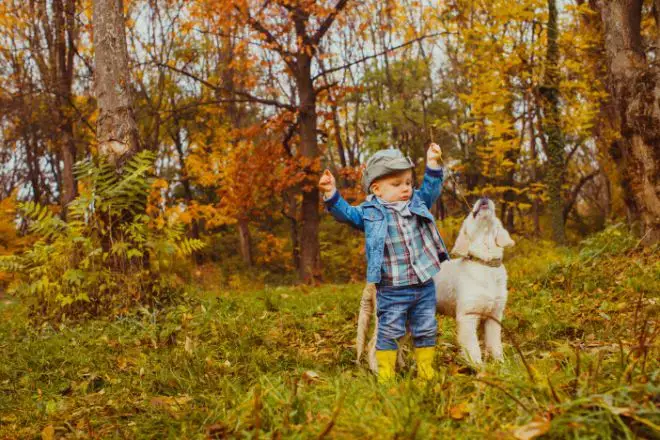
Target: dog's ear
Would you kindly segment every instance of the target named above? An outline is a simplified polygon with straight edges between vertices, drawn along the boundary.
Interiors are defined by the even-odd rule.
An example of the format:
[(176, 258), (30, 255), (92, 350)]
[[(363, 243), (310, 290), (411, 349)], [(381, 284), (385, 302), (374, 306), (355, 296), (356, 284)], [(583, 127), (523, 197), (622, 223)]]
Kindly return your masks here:
[(515, 242), (511, 237), (507, 230), (503, 227), (499, 227), (497, 232), (495, 240), (497, 246), (503, 248), (514, 246)]
[(471, 220), (469, 214), (461, 227), (453, 248), (452, 251), (453, 254), (463, 256), (467, 256), (470, 244), (466, 226), (467, 222)]

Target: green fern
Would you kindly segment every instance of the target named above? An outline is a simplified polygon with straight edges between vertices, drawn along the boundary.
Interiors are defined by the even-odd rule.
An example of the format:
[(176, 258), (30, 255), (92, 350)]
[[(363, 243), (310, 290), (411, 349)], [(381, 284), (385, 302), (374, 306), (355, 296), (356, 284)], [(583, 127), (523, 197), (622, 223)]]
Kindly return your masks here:
[(27, 265), (25, 260), (22, 256), (16, 255), (10, 255), (6, 256), (0, 256), (0, 272), (17, 273), (21, 273), (27, 269)]
[(79, 318), (99, 313), (110, 314), (122, 313), (132, 304), (154, 303), (172, 294), (174, 284), (171, 270), (177, 257), (186, 256), (203, 248), (205, 244), (200, 240), (187, 238), (184, 224), (175, 224), (156, 230), (149, 227), (151, 219), (145, 212), (148, 194), (152, 181), (154, 154), (144, 150), (125, 164), (121, 174), (106, 162), (89, 159), (78, 163), (75, 168), (76, 175), (84, 190), (68, 205), (66, 222), (46, 207), (30, 202), (20, 205), (20, 213), (28, 222), (30, 230), (38, 240), (20, 256), (0, 257), (0, 271), (17, 273), (22, 281), (15, 289), (17, 293), (27, 295), (34, 300), (35, 310), (39, 319), (60, 319), (65, 316)]
[(190, 238), (185, 238), (178, 242), (176, 246), (179, 253), (183, 256), (189, 256), (196, 252), (203, 250), (206, 244), (202, 240)]
[(19, 212), (30, 222), (29, 227), (30, 232), (32, 232), (49, 239), (62, 234), (67, 230), (67, 224), (54, 214), (52, 212), (48, 207), (40, 205), (34, 202), (30, 201), (28, 202), (20, 203), (18, 206)]

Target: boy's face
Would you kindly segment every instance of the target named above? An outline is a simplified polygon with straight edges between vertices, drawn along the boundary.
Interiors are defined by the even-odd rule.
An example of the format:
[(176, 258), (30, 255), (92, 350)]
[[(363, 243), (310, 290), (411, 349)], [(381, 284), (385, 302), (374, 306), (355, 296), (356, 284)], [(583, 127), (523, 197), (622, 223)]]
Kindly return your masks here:
[(406, 201), (411, 198), (413, 193), (412, 180), (412, 170), (405, 170), (400, 172), (395, 173), (384, 176), (376, 180), (371, 186), (371, 191), (379, 198), (388, 202)]

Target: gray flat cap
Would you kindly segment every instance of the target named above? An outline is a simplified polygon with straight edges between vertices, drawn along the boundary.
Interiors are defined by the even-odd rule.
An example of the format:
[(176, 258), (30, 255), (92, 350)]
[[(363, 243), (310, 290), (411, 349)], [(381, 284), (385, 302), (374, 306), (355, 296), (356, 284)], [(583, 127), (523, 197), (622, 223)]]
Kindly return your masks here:
[(369, 194), (369, 189), (372, 183), (378, 178), (396, 172), (414, 168), (414, 164), (410, 158), (403, 155), (401, 151), (397, 149), (385, 149), (377, 152), (367, 160), (365, 170), (362, 179), (362, 186), (365, 193)]

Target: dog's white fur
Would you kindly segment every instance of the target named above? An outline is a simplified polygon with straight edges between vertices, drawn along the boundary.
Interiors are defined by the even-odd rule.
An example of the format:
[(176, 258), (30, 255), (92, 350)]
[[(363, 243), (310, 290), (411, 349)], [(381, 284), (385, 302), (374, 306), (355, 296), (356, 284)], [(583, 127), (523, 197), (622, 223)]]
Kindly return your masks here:
[[(436, 290), (438, 311), (443, 314), (456, 317), (457, 325), (457, 338), (464, 357), (479, 365), (483, 361), (477, 335), (480, 322), (484, 320), (484, 339), (486, 350), (493, 359), (501, 360), (503, 356), (501, 337), (501, 322), (507, 299), (507, 273), (503, 264), (498, 267), (490, 267), (482, 262), (462, 258), (458, 258), (445, 263), (434, 279)], [(465, 256), (469, 255), (485, 261), (502, 260), (504, 248), (513, 246), (514, 242), (495, 214), (495, 205), (491, 200), (481, 199), (474, 206), (473, 210), (464, 221), (454, 246), (452, 253), (456, 255)]]
[[(481, 364), (482, 358), (477, 332), (480, 322), (484, 319), (485, 346), (489, 355), (496, 360), (501, 360), (503, 356), (501, 340), (501, 322), (507, 299), (507, 275), (505, 266), (491, 267), (481, 262), (463, 258), (457, 258), (442, 264), (442, 268), (434, 278), (437, 298), (437, 311), (444, 315), (455, 316), (457, 323), (457, 338), (464, 357), (476, 364)], [(503, 249), (514, 245), (514, 242), (495, 214), (495, 204), (486, 198), (476, 202), (472, 211), (465, 219), (457, 237), (452, 253), (458, 256), (470, 256), (487, 261), (497, 260), (503, 258)], [(362, 354), (371, 315), (375, 316), (376, 294), (375, 284), (367, 284), (364, 289), (358, 323), (358, 363)], [(368, 344), (369, 354), (368, 358), (370, 369), (375, 372), (377, 368), (375, 353), (376, 331)], [(400, 350), (398, 364), (402, 366), (403, 358)]]

